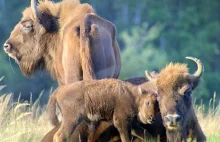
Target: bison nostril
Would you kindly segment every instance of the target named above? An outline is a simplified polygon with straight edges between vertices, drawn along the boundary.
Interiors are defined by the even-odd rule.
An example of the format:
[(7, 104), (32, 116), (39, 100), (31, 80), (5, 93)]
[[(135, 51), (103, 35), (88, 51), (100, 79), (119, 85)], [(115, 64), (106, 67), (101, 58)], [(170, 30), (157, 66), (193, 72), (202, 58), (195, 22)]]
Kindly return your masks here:
[(153, 120), (153, 116), (151, 115), (149, 116), (148, 117), (149, 120)]
[(179, 122), (181, 119), (181, 117), (179, 116), (176, 117), (176, 122)]
[(5, 43), (4, 46), (4, 50), (7, 52), (9, 52), (11, 48), (11, 45), (7, 43)]
[(165, 120), (168, 122), (172, 121), (171, 120), (169, 116), (165, 116)]
[(153, 116), (152, 121), (154, 122), (156, 120)]

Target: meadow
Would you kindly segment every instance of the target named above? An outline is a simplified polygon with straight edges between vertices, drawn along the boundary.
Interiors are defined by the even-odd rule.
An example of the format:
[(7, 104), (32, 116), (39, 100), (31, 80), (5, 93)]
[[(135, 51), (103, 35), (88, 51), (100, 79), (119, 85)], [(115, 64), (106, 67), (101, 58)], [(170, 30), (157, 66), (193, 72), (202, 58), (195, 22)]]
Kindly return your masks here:
[[(41, 106), (39, 103), (41, 97), (43, 93), (41, 93), (38, 99), (34, 102), (32, 102), (32, 96), (30, 95), (30, 102), (25, 101), (21, 102), (19, 97), (17, 101), (13, 101), (13, 94), (5, 94), (0, 97), (0, 142), (39, 142), (48, 131), (52, 129), (52, 127), (49, 122), (47, 116), (46, 110), (46, 106)], [(220, 142), (220, 102), (216, 103), (216, 94), (214, 94), (212, 99), (210, 99), (209, 107), (205, 109), (205, 105), (201, 102), (201, 105), (194, 105), (195, 110), (201, 126), (204, 132), (208, 139), (208, 142)]]

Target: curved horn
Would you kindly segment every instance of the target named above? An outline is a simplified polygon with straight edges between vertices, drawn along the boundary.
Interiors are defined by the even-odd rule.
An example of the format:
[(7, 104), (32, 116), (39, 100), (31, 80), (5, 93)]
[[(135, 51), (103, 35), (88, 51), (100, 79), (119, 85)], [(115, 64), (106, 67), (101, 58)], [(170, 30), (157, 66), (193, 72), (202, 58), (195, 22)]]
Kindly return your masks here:
[(149, 81), (153, 80), (153, 78), (149, 72), (148, 71), (147, 69), (145, 72), (146, 77)]
[(34, 14), (39, 18), (41, 17), (41, 13), (39, 11), (37, 7), (37, 0), (31, 0), (31, 8)]
[(197, 66), (197, 71), (192, 75), (196, 78), (194, 79), (198, 79), (202, 76), (204, 69), (203, 63), (198, 59), (194, 57), (184, 57), (187, 59), (194, 60), (192, 61), (196, 62)]

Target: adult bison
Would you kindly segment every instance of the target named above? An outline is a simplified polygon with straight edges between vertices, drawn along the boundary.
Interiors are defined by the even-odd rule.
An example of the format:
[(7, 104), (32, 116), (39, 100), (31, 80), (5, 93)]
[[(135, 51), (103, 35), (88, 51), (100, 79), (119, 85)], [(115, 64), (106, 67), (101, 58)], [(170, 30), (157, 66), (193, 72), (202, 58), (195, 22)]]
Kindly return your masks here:
[[(198, 69), (194, 74), (190, 74), (186, 64), (175, 64), (171, 63), (165, 68), (154, 78), (151, 77), (150, 73), (146, 72), (146, 76), (154, 86), (155, 87), (151, 87), (158, 91), (159, 98), (158, 98), (161, 115), (163, 123), (166, 129), (167, 142), (177, 142), (186, 141), (189, 135), (198, 142), (203, 142), (207, 140), (199, 124), (192, 105), (192, 92), (198, 85), (201, 79), (203, 72), (203, 66), (202, 62), (198, 59), (191, 57), (186, 57), (186, 58), (194, 61), (197, 65)], [(140, 86), (149, 89), (149, 84), (146, 83)]]
[(51, 75), (54, 78), (58, 80), (59, 85), (66, 84), (80, 80), (108, 78), (117, 78), (119, 74), (121, 65), (120, 52), (116, 38), (116, 28), (112, 23), (96, 15), (92, 7), (87, 4), (82, 4), (77, 0), (65, 0), (56, 4), (48, 0), (40, 1), (38, 5), (36, 0), (31, 0), (31, 6), (27, 8), (23, 11), (23, 16), (21, 20), (14, 28), (8, 40), (5, 42), (4, 47), (5, 52), (17, 62), (22, 72), (26, 76), (31, 76), (36, 70), (45, 68)]

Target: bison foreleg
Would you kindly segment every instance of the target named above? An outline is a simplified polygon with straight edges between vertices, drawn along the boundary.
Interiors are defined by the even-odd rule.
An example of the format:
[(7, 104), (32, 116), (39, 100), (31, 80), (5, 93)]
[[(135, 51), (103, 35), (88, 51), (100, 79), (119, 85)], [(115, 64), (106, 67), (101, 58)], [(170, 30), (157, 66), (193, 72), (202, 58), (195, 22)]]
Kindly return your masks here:
[(73, 118), (68, 119), (70, 118), (64, 116), (63, 119), (62, 123), (60, 128), (54, 136), (54, 142), (62, 142), (67, 141), (70, 137), (71, 135), (79, 124), (81, 123), (83, 119), (79, 116), (78, 118), (77, 116)]
[(125, 118), (117, 117), (115, 114), (113, 117), (113, 123), (115, 127), (116, 127), (119, 132), (120, 136), (122, 142), (130, 142), (131, 138), (131, 125), (130, 121), (126, 120), (128, 119), (124, 117)]
[(133, 128), (133, 124), (132, 127), (131, 134), (141, 140), (144, 141), (147, 139), (152, 139), (152, 137), (150, 133), (145, 129), (138, 127)]
[(191, 128), (192, 132), (191, 130), (192, 134), (192, 137), (191, 135), (192, 139), (196, 139), (197, 142), (205, 142), (206, 141), (206, 137), (203, 132), (201, 128), (197, 118), (194, 111), (192, 112), (193, 114), (191, 120), (192, 123)]
[(96, 122), (91, 122), (89, 125), (89, 133), (88, 142), (95, 142), (95, 136), (96, 130), (99, 125), (99, 122), (94, 121)]
[(196, 138), (197, 142), (206, 142), (206, 137), (203, 132), (198, 122), (199, 121), (197, 121), (193, 130), (192, 134), (193, 138)]

